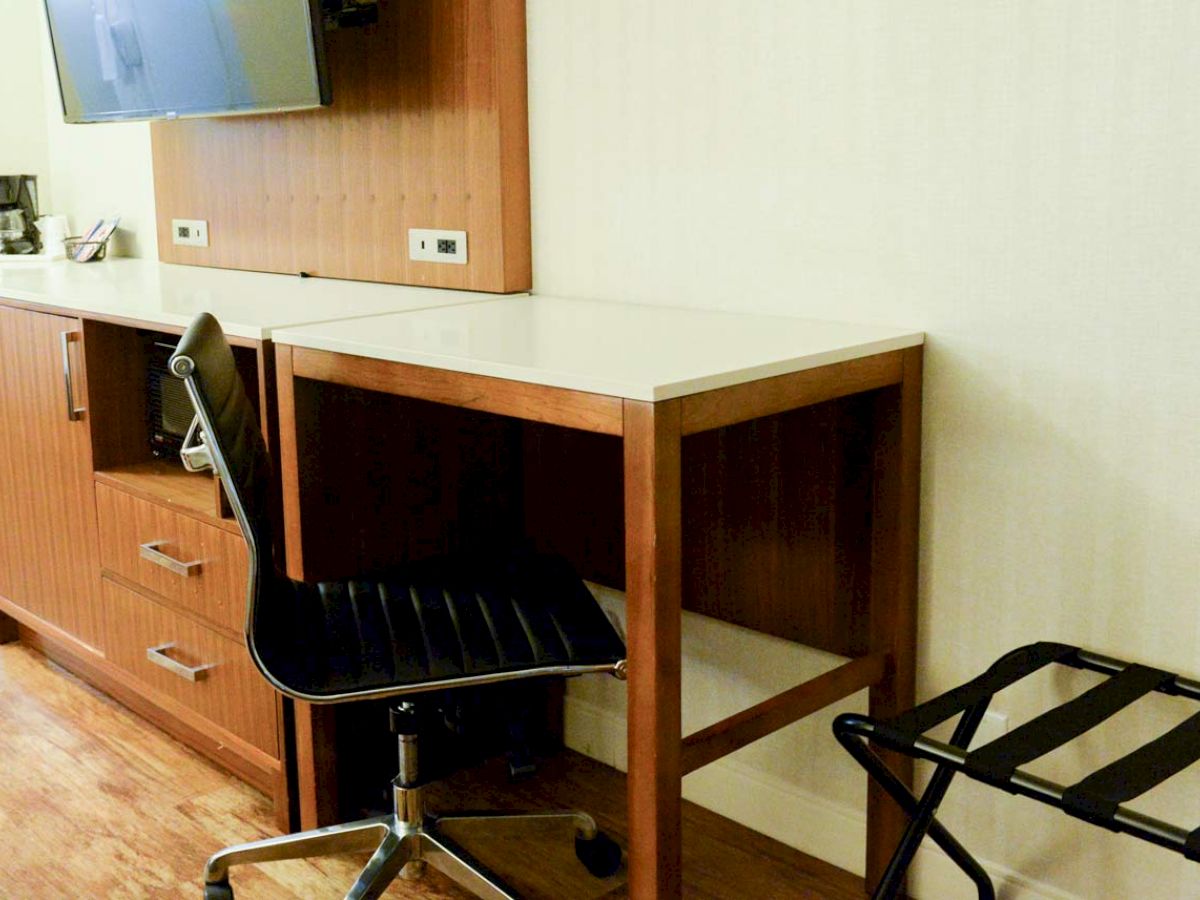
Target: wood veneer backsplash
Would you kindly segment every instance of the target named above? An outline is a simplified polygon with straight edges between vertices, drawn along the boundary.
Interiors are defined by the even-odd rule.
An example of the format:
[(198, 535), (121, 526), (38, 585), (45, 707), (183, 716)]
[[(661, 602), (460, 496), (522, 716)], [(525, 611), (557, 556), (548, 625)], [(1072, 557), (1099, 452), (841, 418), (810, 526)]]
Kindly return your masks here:
[[(497, 292), (525, 291), (531, 286), (525, 0), (381, 0), (379, 25), (328, 33), (326, 41), (334, 98), (332, 107), (309, 112), (154, 123), (151, 128), (160, 260), (167, 262)], [(406, 232), (413, 227), (464, 230), (468, 233), (468, 264), (461, 265), (409, 261)], [(206, 219), (209, 224), (209, 248), (172, 245), (171, 219)]]

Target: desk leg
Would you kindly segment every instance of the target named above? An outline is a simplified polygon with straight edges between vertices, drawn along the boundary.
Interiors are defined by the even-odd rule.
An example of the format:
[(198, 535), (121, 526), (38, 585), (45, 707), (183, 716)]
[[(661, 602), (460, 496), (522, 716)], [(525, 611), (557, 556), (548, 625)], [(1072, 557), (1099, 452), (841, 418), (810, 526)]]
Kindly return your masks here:
[(274, 359), (277, 391), (277, 411), (279, 434), (278, 456), (280, 465), (281, 497), (284, 531), (285, 562), (287, 574), (296, 580), (304, 580), (303, 547), (300, 469), (302, 462), (298, 441), (299, 428), (310, 428), (310, 423), (297, 421), (292, 348), (286, 344), (275, 347)]
[[(300, 827), (305, 830), (335, 824), (338, 820), (335, 718), (332, 708), (298, 701), (293, 704), (297, 792)], [(296, 436), (310, 424), (297, 421), (292, 348), (286, 345), (275, 346), (274, 361), (276, 376), (280, 471), (287, 574), (299, 580), (304, 580), (303, 541), (300, 510), (300, 470), (302, 462)]]
[(19, 639), (18, 624), (15, 619), (0, 613), (0, 644), (14, 642)]
[(681, 665), (681, 423), (679, 401), (652, 403), (624, 401), (624, 485), (629, 667), (628, 694), (628, 761), (629, 891), (633, 900), (670, 900), (681, 896), (681, 754), (682, 748), (680, 683)]
[[(873, 512), (871, 582), (871, 651), (889, 653), (890, 661), (884, 679), (869, 691), (870, 715), (888, 718), (912, 706), (915, 699), (916, 622), (921, 411), (922, 347), (905, 350), (903, 380), (899, 386), (879, 392), (875, 416), (875, 495)], [(874, 780), (869, 784), (866, 882), (871, 889), (878, 883), (907, 823), (907, 817)], [(886, 763), (908, 785), (912, 785), (913, 765), (909, 757), (881, 751)]]
[(335, 824), (339, 821), (334, 716), (332, 706), (319, 706), (295, 700), (294, 705), (298, 804), (301, 829), (306, 830)]

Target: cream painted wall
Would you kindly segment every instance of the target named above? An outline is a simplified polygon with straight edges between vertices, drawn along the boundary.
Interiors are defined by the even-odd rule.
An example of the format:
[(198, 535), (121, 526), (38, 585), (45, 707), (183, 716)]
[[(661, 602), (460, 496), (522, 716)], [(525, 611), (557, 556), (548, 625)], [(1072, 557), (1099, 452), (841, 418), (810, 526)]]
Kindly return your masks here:
[(157, 258), (156, 228), (149, 126), (145, 123), (111, 123), (88, 125), (68, 125), (64, 123), (49, 38), (44, 16), (39, 16), (39, 38), (43, 51), (42, 59), (43, 77), (46, 85), (44, 114), (48, 138), (49, 193), (54, 211), (68, 214), (74, 232), (79, 232), (100, 218), (116, 214), (121, 215), (121, 225), (111, 252), (120, 255)]
[(7, 77), (0, 79), (0, 174), (33, 174), (43, 178), (47, 171), (48, 147), (43, 111), (42, 54), (41, 43), (36, 36), (40, 27), (41, 13), (38, 5), (24, 0), (0, 0), (0, 21), (5, 22), (4, 65)]
[[(535, 282), (538, 292), (886, 322), (928, 330), (922, 537), (921, 695), (948, 688), (1012, 646), (1041, 637), (1068, 640), (1199, 674), (1200, 542), (1200, 302), (1200, 104), (1200, 6), (1188, 0), (938, 0), (827, 2), (820, 0), (529, 0)], [(1198, 897), (1194, 868), (1168, 853), (1075, 823), (1041, 807), (966, 784), (952, 792), (942, 814), (1008, 883), (1006, 897)], [(863, 776), (832, 746), (828, 714), (787, 730), (687, 779), (687, 794), (847, 867), (861, 865)], [(79, 222), (117, 208), (136, 229), (135, 253), (156, 256), (148, 139), (145, 125), (62, 126), (52, 88), (45, 99), (52, 197)], [(696, 728), (832, 664), (830, 659), (696, 617), (686, 622), (686, 725)], [(573, 683), (569, 699), (571, 740), (601, 758), (622, 761), (621, 691), (616, 683)], [(924, 899), (963, 895), (963, 884), (936, 853), (926, 853), (916, 886)], [(36, 149), (41, 129), (24, 98), (0, 93), (0, 120)], [(1062, 678), (997, 704), (1018, 722), (1040, 700), (1083, 683)], [(1117, 742), (1162, 728), (1182, 711), (1170, 706), (1119, 722)], [(1095, 742), (1047, 760), (1046, 773), (1061, 777), (1106, 753)], [(1152, 796), (1149, 809), (1198, 825), (1183, 803)], [(0, 0), (6, 22), (21, 26), (28, 0)]]
[[(892, 323), (928, 330), (921, 567), (920, 692), (925, 697), (965, 679), (1010, 647), (1039, 637), (1070, 641), (1199, 673), (1200, 501), (1200, 253), (1200, 5), (1191, 2), (999, 0), (829, 3), (822, 0), (654, 0), (529, 0), (535, 276), (538, 292)], [(983, 857), (1011, 870), (1008, 896), (1199, 897), (1195, 868), (1170, 854), (1075, 823), (1034, 804), (966, 785), (953, 791), (942, 813)], [(685, 790), (728, 812), (742, 813), (844, 865), (860, 865), (860, 847), (845, 853), (863, 781), (832, 743), (826, 715), (742, 752), (731, 767), (688, 777)], [(688, 622), (685, 718), (690, 729), (793, 682), (822, 661), (708, 622)], [(583, 683), (571, 687), (573, 739), (601, 756), (620, 760), (619, 689)], [(968, 895), (934, 854), (927, 854), (917, 893), (932, 898)], [(1033, 693), (1056, 694), (1085, 680), (1062, 679), (996, 704), (1018, 721), (1032, 710)], [(1094, 740), (1083, 750), (1054, 755), (1044, 770), (1061, 776), (1104, 755)], [(1167, 702), (1164, 712), (1125, 718), (1124, 729), (1148, 735), (1183, 711)], [(1173, 804), (1182, 824), (1200, 824), (1183, 804)]]
[(119, 213), (123, 223), (111, 251), (116, 254), (157, 257), (153, 188), (148, 126), (143, 123), (68, 126), (64, 124), (42, 5), (34, 0), (0, 0), (0, 21), (4, 22), (5, 71), (21, 75), (0, 80), (0, 173), (31, 171), (39, 176), (42, 212), (66, 213), (76, 233), (102, 216)]

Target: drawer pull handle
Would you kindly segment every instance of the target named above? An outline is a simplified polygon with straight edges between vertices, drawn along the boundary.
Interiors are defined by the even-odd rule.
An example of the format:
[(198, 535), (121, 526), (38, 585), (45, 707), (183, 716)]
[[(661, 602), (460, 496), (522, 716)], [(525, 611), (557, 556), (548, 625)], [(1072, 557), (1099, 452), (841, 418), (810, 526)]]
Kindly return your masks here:
[(191, 682), (195, 682), (204, 679), (208, 670), (215, 668), (215, 664), (204, 664), (196, 666), (187, 666), (168, 656), (166, 651), (175, 647), (174, 641), (147, 648), (146, 652), (147, 660)]
[(189, 562), (182, 562), (162, 552), (156, 548), (167, 545), (168, 541), (154, 541), (139, 545), (140, 556), (144, 559), (169, 570), (175, 574), (185, 578), (198, 573), (202, 564), (202, 560), (196, 560)]
[(75, 406), (75, 395), (70, 354), (70, 343), (79, 340), (80, 336), (78, 332), (64, 331), (60, 333), (62, 362), (65, 386), (66, 404), (67, 417), (69, 421), (79, 421), (86, 409), (82, 407)]

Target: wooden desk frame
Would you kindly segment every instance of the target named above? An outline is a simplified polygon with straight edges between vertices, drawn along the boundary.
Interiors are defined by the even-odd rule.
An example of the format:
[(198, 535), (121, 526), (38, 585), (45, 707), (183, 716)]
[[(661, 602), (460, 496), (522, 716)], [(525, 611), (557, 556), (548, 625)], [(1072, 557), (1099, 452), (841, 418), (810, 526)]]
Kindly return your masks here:
[[(278, 344), (276, 354), (284, 514), (289, 573), (302, 578), (300, 486), (293, 379), (304, 378), (617, 436), (623, 440), (629, 667), (628, 698), (629, 890), (636, 900), (675, 898), (681, 895), (681, 777), (819, 709), (868, 687), (872, 716), (888, 716), (912, 704), (914, 697), (922, 362), (919, 346), (658, 402), (645, 402)], [(681, 449), (683, 436), (874, 390), (869, 578), (869, 651), (824, 674), (686, 737), (681, 730), (681, 628), (682, 592)], [(320, 739), (320, 708), (296, 704), (298, 777), (302, 826), (328, 823), (334, 766), (330, 748)], [(874, 884), (881, 875), (906, 821), (900, 810), (872, 782), (868, 793), (867, 884)], [(888, 763), (905, 782), (911, 784), (911, 761), (892, 756)]]

